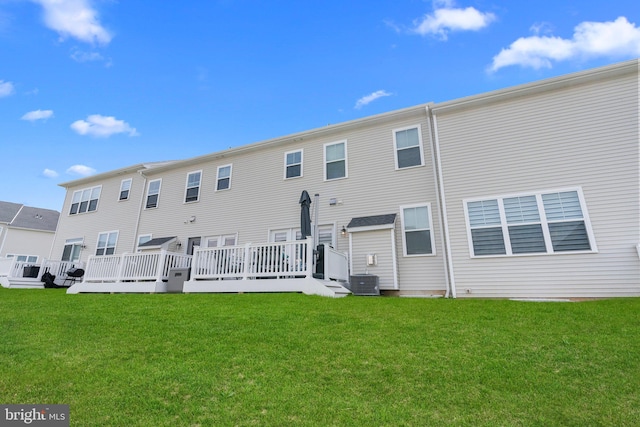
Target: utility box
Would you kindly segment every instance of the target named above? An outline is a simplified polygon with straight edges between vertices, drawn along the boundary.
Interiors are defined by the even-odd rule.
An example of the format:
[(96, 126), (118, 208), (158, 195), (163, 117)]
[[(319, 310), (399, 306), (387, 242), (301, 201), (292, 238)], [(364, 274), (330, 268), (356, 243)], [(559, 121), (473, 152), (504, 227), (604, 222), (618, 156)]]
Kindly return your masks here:
[(358, 275), (350, 275), (350, 289), (353, 295), (366, 296), (380, 296), (379, 283), (379, 278), (377, 275), (365, 274)]
[(184, 284), (185, 281), (189, 280), (190, 268), (174, 268), (169, 270), (169, 276), (167, 282), (167, 292), (172, 293), (182, 293)]

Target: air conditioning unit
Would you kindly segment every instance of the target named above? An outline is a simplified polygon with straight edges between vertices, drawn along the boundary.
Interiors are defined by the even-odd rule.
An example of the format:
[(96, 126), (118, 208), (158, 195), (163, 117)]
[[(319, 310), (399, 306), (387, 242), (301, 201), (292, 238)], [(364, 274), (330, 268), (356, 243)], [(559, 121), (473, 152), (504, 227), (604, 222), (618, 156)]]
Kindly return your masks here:
[(350, 289), (353, 295), (366, 296), (380, 296), (379, 281), (379, 277), (375, 275), (367, 274), (363, 274), (359, 275), (350, 275)]

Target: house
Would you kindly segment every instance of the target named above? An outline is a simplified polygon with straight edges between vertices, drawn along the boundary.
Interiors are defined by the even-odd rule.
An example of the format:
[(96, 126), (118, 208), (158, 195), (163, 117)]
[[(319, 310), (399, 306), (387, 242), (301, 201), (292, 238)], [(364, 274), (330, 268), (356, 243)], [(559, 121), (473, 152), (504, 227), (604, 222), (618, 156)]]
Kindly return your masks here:
[[(32, 266), (40, 263), (49, 256), (59, 217), (59, 212), (54, 210), (31, 207), (16, 203), (0, 201), (0, 276), (7, 278), (11, 264), (22, 263), (26, 266)], [(1, 283), (8, 286), (7, 281), (0, 278)]]
[[(187, 159), (162, 163), (141, 164), (61, 184), (68, 191), (50, 257), (88, 263), (84, 282), (73, 286), (69, 292), (163, 292), (170, 268), (190, 269), (190, 277), (184, 284), (184, 292), (276, 291), (301, 289), (291, 284), (310, 284), (320, 270), (317, 244), (326, 249), (325, 278), (338, 278), (338, 293), (354, 278), (373, 278), (382, 293), (412, 296), (493, 297), (607, 297), (640, 295), (640, 243), (638, 59), (438, 104), (429, 103)], [(315, 231), (313, 240), (300, 240), (300, 195), (303, 189), (316, 196), (312, 204)]]

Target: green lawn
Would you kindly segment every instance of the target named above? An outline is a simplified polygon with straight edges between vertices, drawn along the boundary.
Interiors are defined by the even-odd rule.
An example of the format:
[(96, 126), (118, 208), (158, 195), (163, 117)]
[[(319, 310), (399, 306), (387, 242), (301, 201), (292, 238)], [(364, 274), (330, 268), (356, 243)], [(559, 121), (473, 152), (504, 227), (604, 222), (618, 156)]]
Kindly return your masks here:
[(173, 294), (143, 295), (66, 295), (63, 290), (0, 290), (0, 403), (69, 403), (72, 426), (356, 426), (425, 426), (430, 425), (491, 426), (640, 426), (640, 299), (622, 299), (569, 303), (542, 303), (501, 300), (462, 300), (354, 297), (335, 299), (294, 294), (191, 295)]

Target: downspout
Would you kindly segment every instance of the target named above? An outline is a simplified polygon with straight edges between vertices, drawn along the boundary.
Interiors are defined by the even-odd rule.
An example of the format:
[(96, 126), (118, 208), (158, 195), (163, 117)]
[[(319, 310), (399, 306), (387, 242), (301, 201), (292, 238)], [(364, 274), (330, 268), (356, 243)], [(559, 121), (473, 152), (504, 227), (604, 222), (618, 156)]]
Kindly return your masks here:
[(428, 116), (431, 120), (432, 125), (433, 149), (433, 157), (435, 164), (435, 169), (438, 185), (438, 202), (442, 219), (441, 236), (445, 252), (445, 268), (447, 280), (447, 289), (445, 295), (446, 298), (451, 297), (456, 299), (456, 292), (455, 277), (453, 267), (453, 259), (451, 249), (446, 201), (442, 168), (439, 139), (438, 135), (437, 120), (435, 113), (426, 106), (426, 111)]
[(138, 235), (142, 209), (143, 211), (143, 205), (145, 200), (145, 196), (147, 184), (147, 177), (143, 174), (143, 170), (139, 170), (138, 173), (143, 179), (143, 188), (141, 194), (139, 209), (137, 215), (135, 228), (134, 232), (133, 247), (131, 251), (134, 254), (137, 247), (138, 241)]

